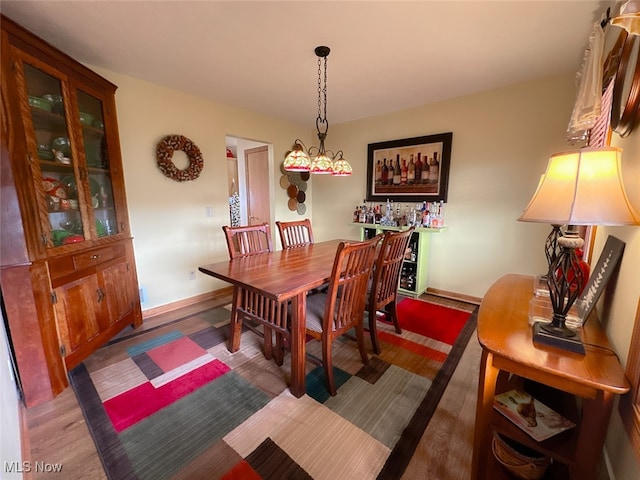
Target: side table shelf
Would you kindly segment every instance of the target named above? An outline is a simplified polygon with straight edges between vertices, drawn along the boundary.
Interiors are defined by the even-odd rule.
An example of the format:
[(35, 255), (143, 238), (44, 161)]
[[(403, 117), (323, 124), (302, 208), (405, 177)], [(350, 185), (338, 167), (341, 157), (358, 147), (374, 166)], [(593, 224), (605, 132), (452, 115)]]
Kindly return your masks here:
[[(476, 414), (472, 471), (472, 479), (493, 479), (512, 478), (491, 452), (494, 432), (554, 459), (544, 479), (595, 480), (615, 395), (626, 393), (631, 388), (615, 355), (611, 354), (607, 338), (593, 313), (580, 332), (585, 344), (596, 346), (588, 348), (584, 356), (551, 347), (534, 345), (531, 328), (528, 323), (528, 303), (533, 294), (533, 277), (510, 274), (499, 279), (485, 294), (479, 309), (477, 336), (482, 349)], [(541, 402), (575, 423), (575, 427), (538, 442), (493, 408), (494, 396), (513, 388), (514, 377), (522, 388)]]
[[(437, 234), (447, 229), (445, 228), (424, 228), (420, 227), (415, 229), (409, 244), (411, 258), (404, 260), (398, 292), (405, 296), (417, 298), (427, 290), (430, 242), (432, 234)], [(410, 227), (393, 227), (376, 224), (352, 223), (351, 225), (359, 227), (361, 230), (360, 236), (361, 240), (372, 238), (377, 235), (386, 231), (404, 231)]]

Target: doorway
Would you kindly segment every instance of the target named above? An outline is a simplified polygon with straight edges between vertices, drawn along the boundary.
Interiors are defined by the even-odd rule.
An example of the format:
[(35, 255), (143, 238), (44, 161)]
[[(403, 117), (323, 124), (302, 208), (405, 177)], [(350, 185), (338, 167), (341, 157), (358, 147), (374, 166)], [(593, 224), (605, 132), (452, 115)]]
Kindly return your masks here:
[(226, 139), (227, 155), (227, 170), (229, 194), (230, 220), (229, 224), (234, 225), (234, 213), (232, 209), (237, 210), (235, 223), (239, 225), (248, 225), (267, 222), (271, 225), (273, 216), (272, 200), (273, 168), (273, 148), (271, 144), (227, 135)]

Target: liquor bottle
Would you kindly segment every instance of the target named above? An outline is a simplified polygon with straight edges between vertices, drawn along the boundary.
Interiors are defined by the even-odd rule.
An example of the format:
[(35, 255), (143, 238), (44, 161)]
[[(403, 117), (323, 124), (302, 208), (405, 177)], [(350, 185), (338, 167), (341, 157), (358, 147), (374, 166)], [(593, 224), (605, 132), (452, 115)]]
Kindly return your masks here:
[(431, 226), (431, 206), (430, 202), (425, 202), (425, 208), (423, 212), (423, 226), (427, 228)]
[(438, 183), (439, 171), (439, 162), (437, 158), (437, 152), (434, 152), (434, 156), (432, 161), (429, 166), (429, 183), (433, 184), (437, 184)]
[(397, 185), (396, 186), (401, 184), (401, 171), (400, 160), (400, 156), (401, 155), (397, 154), (396, 159), (394, 171), (393, 181), (393, 185)]
[(368, 210), (368, 216), (367, 223), (374, 224), (375, 224), (375, 213), (374, 209), (373, 204), (370, 204)]
[(387, 198), (385, 214), (385, 218), (389, 220), (391, 219), (392, 213), (392, 208), (391, 201)]
[(406, 287), (408, 290), (415, 291), (416, 283), (416, 276), (415, 272), (412, 271), (409, 275), (407, 279), (407, 287)]
[(438, 228), (439, 222), (438, 214), (439, 210), (439, 205), (435, 202), (433, 202), (430, 207), (430, 227), (434, 228)]
[(417, 159), (415, 165), (415, 183), (418, 184), (422, 183), (422, 178), (421, 178), (423, 166), (423, 163), (421, 159), (421, 152), (417, 152)]
[(441, 199), (438, 206), (437, 221), (437, 228), (443, 228), (444, 226), (444, 203)]
[(393, 164), (393, 159), (390, 159), (389, 161), (388, 176), (388, 185), (392, 185), (393, 183), (393, 179), (395, 174), (395, 170)]
[(407, 183), (411, 185), (415, 184), (415, 168), (414, 155), (412, 154), (411, 153), (408, 168)]
[(353, 213), (353, 222), (355, 223), (359, 223), (360, 210), (359, 206), (356, 206)]
[(408, 167), (406, 163), (406, 159), (402, 157), (401, 176), (401, 182), (400, 180), (401, 185), (406, 185), (408, 181)]
[(429, 181), (429, 166), (430, 162), (428, 156), (425, 155), (424, 159), (424, 163), (421, 174), (421, 182), (426, 185)]
[(381, 170), (381, 184), (384, 185), (388, 183), (388, 172), (387, 161), (386, 156), (383, 161), (383, 164)]
[(375, 184), (380, 186), (381, 182), (381, 178), (382, 174), (381, 163), (380, 159), (378, 159), (376, 164), (375, 173)]

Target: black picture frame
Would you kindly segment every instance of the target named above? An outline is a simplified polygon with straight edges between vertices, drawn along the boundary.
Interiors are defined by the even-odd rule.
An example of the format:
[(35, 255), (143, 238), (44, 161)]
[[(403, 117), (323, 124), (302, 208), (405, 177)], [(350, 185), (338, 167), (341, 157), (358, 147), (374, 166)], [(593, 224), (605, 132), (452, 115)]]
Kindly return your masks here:
[[(367, 184), (366, 201), (384, 201), (391, 199), (397, 202), (447, 201), (447, 196), (453, 132), (437, 134), (368, 144), (367, 171)], [(399, 163), (401, 173), (406, 166), (406, 181), (404, 172), (389, 179), (389, 167), (393, 166), (393, 174)], [(427, 170), (417, 167), (425, 165), (425, 157), (428, 166)], [(416, 174), (419, 170), (421, 180), (416, 182)], [(383, 174), (386, 165), (387, 177)], [(413, 181), (411, 181), (411, 168), (413, 172)]]
[(586, 322), (601, 295), (604, 291), (613, 274), (617, 269), (619, 263), (623, 255), (625, 243), (616, 237), (609, 235), (606, 241), (595, 267), (591, 270), (588, 281), (582, 293), (578, 299), (583, 301), (581, 316)]

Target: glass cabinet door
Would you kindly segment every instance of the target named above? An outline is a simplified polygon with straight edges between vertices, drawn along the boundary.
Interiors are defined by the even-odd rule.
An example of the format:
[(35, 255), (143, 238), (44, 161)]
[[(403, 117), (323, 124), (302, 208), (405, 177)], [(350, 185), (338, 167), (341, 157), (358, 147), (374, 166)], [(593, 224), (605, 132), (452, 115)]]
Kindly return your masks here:
[(108, 146), (105, 135), (105, 126), (103, 105), (101, 100), (79, 89), (77, 95), (80, 122), (82, 130), (82, 139), (88, 174), (90, 201), (90, 207), (93, 212), (97, 237), (103, 237), (118, 234), (118, 228), (112, 184), (110, 159)]
[(48, 222), (48, 238), (43, 239), (49, 248), (84, 241), (88, 232), (83, 222), (81, 197), (79, 191), (81, 169), (79, 163), (81, 159), (75, 149), (69, 122), (70, 103), (61, 80), (27, 62), (23, 62), (24, 75), (32, 124), (35, 138), (35, 145), (30, 142), (30, 157), (37, 158), (39, 169), (43, 190), (37, 189), (44, 196), (43, 203), (46, 207)]

